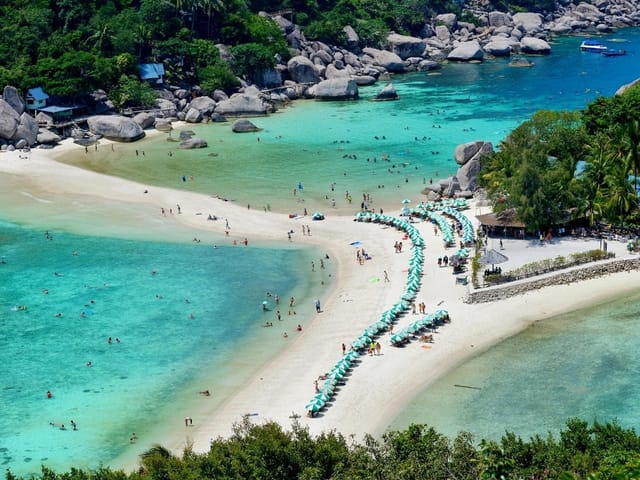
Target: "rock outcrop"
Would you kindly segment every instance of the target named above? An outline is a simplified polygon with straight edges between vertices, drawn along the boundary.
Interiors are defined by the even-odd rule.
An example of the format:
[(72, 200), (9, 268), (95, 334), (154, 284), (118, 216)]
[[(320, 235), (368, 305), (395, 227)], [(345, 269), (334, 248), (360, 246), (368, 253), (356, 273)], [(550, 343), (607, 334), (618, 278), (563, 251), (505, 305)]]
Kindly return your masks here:
[(36, 142), (39, 128), (37, 123), (32, 116), (25, 112), (20, 117), (18, 126), (12, 138), (16, 143), (21, 140), (24, 140), (29, 146), (33, 146)]
[(20, 117), (16, 110), (8, 103), (0, 98), (0, 139), (8, 140), (12, 139), (18, 127), (20, 121)]
[(304, 83), (314, 84), (320, 82), (320, 77), (314, 65), (309, 58), (299, 55), (290, 59), (287, 64), (287, 68), (291, 79), (297, 83)]
[(405, 60), (411, 57), (421, 57), (425, 51), (426, 45), (425, 39), (392, 33), (387, 36), (387, 46), (388, 50), (395, 54), (403, 60)]
[(206, 141), (202, 138), (192, 137), (180, 142), (179, 147), (181, 149), (189, 149), (206, 148), (208, 145)]
[(257, 132), (262, 129), (258, 127), (250, 121), (246, 119), (240, 119), (235, 121), (232, 125), (232, 131), (238, 133)]
[(381, 67), (390, 72), (395, 73), (401, 73), (406, 70), (406, 66), (403, 60), (396, 54), (385, 50), (381, 50), (367, 47), (363, 49), (364, 55), (370, 58), (364, 60), (365, 62), (369, 61), (372, 65)]
[(215, 113), (227, 116), (260, 115), (264, 115), (274, 111), (274, 107), (260, 92), (256, 87), (247, 87), (243, 93), (234, 94), (227, 100), (220, 101), (216, 106)]
[(20, 115), (25, 112), (25, 104), (18, 91), (15, 87), (11, 86), (5, 86), (3, 92), (2, 98)]
[(350, 100), (357, 99), (359, 95), (358, 87), (355, 81), (348, 78), (333, 78), (335, 79), (325, 80), (313, 86), (308, 89), (308, 94), (318, 100)]
[(529, 37), (524, 37), (520, 42), (520, 48), (523, 53), (541, 55), (546, 55), (551, 53), (551, 48), (548, 42), (544, 40), (539, 38)]
[(483, 59), (484, 55), (483, 51), (479, 43), (475, 40), (472, 41), (464, 42), (457, 47), (448, 54), (447, 59), (455, 61), (471, 61), (473, 60), (480, 61)]
[(141, 126), (130, 118), (122, 116), (115, 116), (101, 115), (88, 118), (87, 123), (90, 131), (94, 134), (103, 136), (108, 139), (123, 142), (130, 142), (135, 141), (145, 136), (144, 131)]
[(397, 92), (393, 84), (389, 83), (374, 97), (374, 101), (380, 101), (397, 100), (398, 96)]

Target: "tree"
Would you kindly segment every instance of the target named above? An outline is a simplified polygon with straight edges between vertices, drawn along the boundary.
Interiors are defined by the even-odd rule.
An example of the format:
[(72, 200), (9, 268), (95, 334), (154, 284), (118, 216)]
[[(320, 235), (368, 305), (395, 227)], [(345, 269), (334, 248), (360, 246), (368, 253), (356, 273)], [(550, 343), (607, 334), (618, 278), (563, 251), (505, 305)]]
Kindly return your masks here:
[(501, 142), (499, 151), (492, 155), (483, 166), (480, 175), (481, 184), (487, 188), (497, 213), (515, 207), (518, 219), (525, 223), (528, 232), (535, 232), (564, 221), (568, 213), (577, 203), (577, 184), (575, 174), (578, 161), (584, 155), (586, 134), (580, 122), (580, 115), (576, 112), (561, 112), (539, 111), (530, 120), (525, 122), (512, 131), (506, 139)]
[(140, 107), (151, 106), (155, 102), (156, 94), (150, 86), (146, 82), (141, 82), (134, 76), (121, 75), (117, 86), (109, 92), (109, 99), (113, 102), (116, 109), (120, 110), (127, 107)]
[(232, 47), (231, 52), (233, 59), (232, 69), (236, 75), (250, 79), (255, 79), (262, 71), (275, 67), (276, 61), (272, 49), (261, 44), (255, 43), (248, 43)]

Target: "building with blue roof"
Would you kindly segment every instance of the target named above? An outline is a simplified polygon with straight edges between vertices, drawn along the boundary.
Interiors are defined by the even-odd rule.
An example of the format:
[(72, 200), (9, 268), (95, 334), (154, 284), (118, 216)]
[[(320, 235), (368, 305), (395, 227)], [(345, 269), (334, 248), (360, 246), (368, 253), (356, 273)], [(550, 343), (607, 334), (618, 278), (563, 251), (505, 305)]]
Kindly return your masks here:
[(49, 95), (44, 91), (42, 87), (35, 87), (37, 88), (28, 89), (28, 92), (25, 98), (26, 104), (26, 108), (29, 110), (42, 110), (47, 104), (47, 100), (49, 99)]
[(163, 77), (165, 73), (164, 65), (161, 63), (151, 63), (147, 64), (142, 64), (138, 65), (138, 69), (141, 80), (159, 84), (163, 83), (164, 81)]

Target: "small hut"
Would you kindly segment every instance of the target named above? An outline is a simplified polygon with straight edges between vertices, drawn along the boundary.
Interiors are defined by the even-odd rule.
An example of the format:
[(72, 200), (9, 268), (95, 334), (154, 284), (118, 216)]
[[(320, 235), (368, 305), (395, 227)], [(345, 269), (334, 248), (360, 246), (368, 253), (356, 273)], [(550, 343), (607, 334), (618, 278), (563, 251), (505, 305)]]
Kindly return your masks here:
[(489, 236), (499, 236), (517, 238), (524, 238), (526, 225), (517, 219), (515, 209), (511, 208), (499, 213), (500, 214), (490, 213), (476, 216), (484, 232)]

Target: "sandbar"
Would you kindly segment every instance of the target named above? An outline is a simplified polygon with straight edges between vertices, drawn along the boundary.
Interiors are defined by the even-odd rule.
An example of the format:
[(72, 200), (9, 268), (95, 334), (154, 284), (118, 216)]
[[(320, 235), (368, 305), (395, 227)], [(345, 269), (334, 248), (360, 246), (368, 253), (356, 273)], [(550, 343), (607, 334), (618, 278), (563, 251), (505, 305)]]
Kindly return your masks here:
[[(208, 235), (222, 243), (241, 242), (286, 246), (291, 244), (318, 247), (330, 257), (336, 277), (320, 311), (302, 332), (288, 332), (285, 349), (267, 364), (258, 367), (256, 373), (244, 386), (226, 398), (216, 398), (215, 407), (185, 428), (175, 419), (158, 419), (176, 425), (167, 437), (155, 440), (178, 453), (189, 444), (198, 452), (206, 451), (212, 438), (229, 435), (233, 424), (249, 414), (253, 422), (275, 421), (286, 427), (295, 419), (315, 434), (333, 429), (361, 440), (365, 433), (379, 434), (414, 396), (457, 365), (530, 326), (535, 321), (603, 302), (611, 298), (636, 290), (640, 280), (640, 271), (616, 274), (574, 284), (547, 288), (488, 304), (469, 304), (462, 302), (472, 285), (457, 284), (450, 268), (439, 268), (435, 259), (452, 251), (446, 250), (430, 222), (415, 223), (426, 241), (424, 274), (417, 302), (425, 302), (427, 313), (440, 308), (449, 310), (452, 321), (438, 330), (430, 349), (415, 341), (403, 348), (391, 347), (387, 335), (381, 338), (381, 355), (363, 356), (330, 406), (313, 419), (306, 416), (304, 406), (314, 396), (314, 381), (340, 359), (343, 343), (347, 345), (403, 295), (409, 265), (410, 243), (399, 230), (377, 224), (355, 222), (353, 215), (328, 214), (324, 221), (253, 209), (209, 195), (180, 191), (143, 184), (87, 171), (55, 161), (55, 157), (80, 147), (67, 140), (53, 150), (32, 150), (28, 156), (18, 152), (0, 152), (0, 171), (11, 190), (2, 192), (3, 215), (27, 225), (43, 225), (42, 217), (46, 215), (48, 227), (67, 228), (84, 233), (100, 234), (103, 228), (135, 238), (172, 238)], [(597, 241), (560, 242), (538, 248), (528, 242), (505, 241), (505, 252), (513, 259), (512, 264), (597, 248)], [(609, 247), (619, 258), (630, 255), (622, 242), (611, 242)], [(372, 258), (361, 264), (356, 259), (356, 250), (364, 248)], [(410, 312), (398, 322), (398, 329), (416, 318)], [(481, 209), (475, 206), (464, 212), (472, 221)], [(379, 205), (388, 213), (400, 211), (397, 205)], [(69, 220), (75, 216), (89, 220), (83, 227)], [(120, 460), (133, 467), (137, 459), (124, 457)], [(405, 248), (398, 254), (393, 246), (403, 240)], [(14, 210), (10, 207), (12, 199), (21, 205)], [(310, 234), (303, 234), (302, 226), (309, 227)], [(384, 282), (384, 271), (388, 272), (389, 282)], [(313, 304), (297, 307), (312, 310)], [(210, 213), (218, 220), (208, 220)]]

